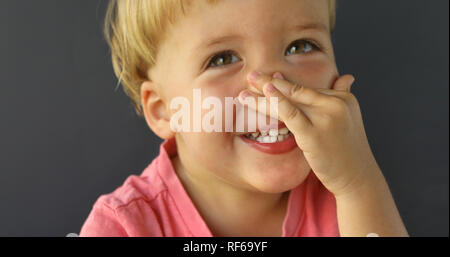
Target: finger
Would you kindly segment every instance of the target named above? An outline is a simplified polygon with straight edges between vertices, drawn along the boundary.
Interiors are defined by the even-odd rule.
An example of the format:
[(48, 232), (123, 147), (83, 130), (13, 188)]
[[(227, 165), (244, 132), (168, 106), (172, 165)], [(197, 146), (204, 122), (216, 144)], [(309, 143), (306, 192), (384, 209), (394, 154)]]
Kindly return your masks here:
[(279, 79), (284, 80), (285, 79), (283, 75), (279, 72), (275, 72), (272, 77), (276, 79)]
[[(306, 87), (303, 87), (297, 84), (293, 84), (286, 80), (277, 78), (273, 78), (264, 74), (255, 72), (255, 71), (249, 74), (248, 79), (252, 85), (262, 91), (262, 89), (265, 84), (272, 83), (277, 89), (279, 91), (292, 102), (299, 103), (306, 105), (312, 105), (319, 106), (325, 104), (327, 99), (326, 96)], [(275, 74), (279, 77), (282, 74)]]
[[(257, 94), (263, 94), (262, 90), (258, 87), (256, 87), (256, 86), (252, 84), (252, 87), (249, 88), (250, 91)], [(275, 72), (272, 76), (272, 78), (280, 79), (284, 80), (284, 76), (279, 72)]]
[(255, 94), (248, 90), (244, 90), (239, 94), (238, 99), (243, 106), (247, 107), (247, 115), (248, 120), (256, 120), (264, 118), (267, 122), (267, 117), (271, 117), (272, 119), (279, 120), (280, 118), (278, 115), (277, 111), (278, 104), (274, 104), (274, 99), (272, 99), (272, 103), (265, 95)]
[(253, 93), (263, 95), (263, 92), (258, 89), (257, 88), (252, 86), (253, 87), (250, 87), (247, 89)]
[(256, 71), (252, 71), (254, 72), (249, 73), (247, 77), (248, 82), (249, 80), (250, 85), (256, 88), (257, 90), (262, 92), (263, 91), (262, 89), (264, 84), (272, 81), (273, 78), (269, 76)]
[[(272, 105), (264, 95), (256, 94), (253, 93), (248, 90), (245, 90), (240, 93), (238, 98), (242, 105), (242, 106), (246, 107), (246, 113), (247, 129), (250, 131), (257, 131), (254, 129), (259, 129), (262, 131), (266, 131), (265, 127), (275, 124), (277, 124), (280, 119), (278, 116), (276, 108), (279, 106), (272, 103)], [(266, 125), (268, 121), (271, 125)], [(269, 122), (266, 118), (270, 117)], [(252, 125), (256, 125), (256, 127), (252, 127)], [(275, 121), (277, 123), (271, 123)]]
[(333, 86), (332, 89), (339, 91), (343, 91), (350, 92), (351, 87), (355, 80), (354, 76), (352, 75), (346, 74), (348, 75), (345, 75), (338, 77)]
[(353, 97), (352, 93), (351, 92), (351, 87), (355, 80), (354, 76), (350, 75), (344, 75), (342, 76), (337, 78), (331, 89), (323, 88), (315, 89), (316, 91), (326, 95), (331, 96), (337, 97), (347, 101), (348, 100)]
[(252, 91), (248, 90), (244, 90), (242, 91), (241, 91), (238, 97), (238, 99), (243, 105), (248, 107), (249, 108), (262, 113), (266, 115), (270, 115), (270, 107), (267, 103), (266, 98), (264, 95), (253, 93)]
[(285, 124), (291, 132), (297, 132), (301, 134), (305, 133), (312, 125), (312, 123), (299, 106), (297, 106), (290, 102), (288, 98), (281, 93), (272, 83), (269, 83), (264, 86), (263, 91), (267, 98), (271, 98), (273, 97), (277, 99), (277, 110), (276, 112), (277, 116), (276, 118), (284, 122)]
[(343, 91), (332, 89), (322, 88), (313, 89), (317, 92), (328, 96), (333, 96), (341, 98), (345, 98), (349, 93), (348, 91)]
[[(272, 76), (272, 78), (276, 79), (285, 80), (284, 76), (279, 72), (275, 72)], [(253, 86), (254, 87), (250, 87), (249, 90), (255, 93), (262, 93), (262, 91), (261, 91), (255, 87)]]

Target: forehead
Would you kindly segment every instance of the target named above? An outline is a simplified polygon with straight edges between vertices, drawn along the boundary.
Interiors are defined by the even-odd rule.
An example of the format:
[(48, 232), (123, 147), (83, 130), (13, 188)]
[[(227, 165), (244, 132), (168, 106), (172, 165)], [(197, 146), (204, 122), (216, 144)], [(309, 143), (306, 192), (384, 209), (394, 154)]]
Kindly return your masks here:
[[(220, 0), (216, 3), (210, 4), (205, 1), (194, 1), (189, 7), (185, 16), (173, 27), (171, 35), (175, 37), (176, 41), (185, 45), (188, 44), (199, 45), (209, 39), (231, 34), (236, 34), (256, 40), (273, 31), (279, 31), (294, 26), (300, 27), (303, 25), (313, 24), (320, 25), (329, 31), (329, 13), (328, 0)], [(185, 38), (182, 42), (179, 38)]]

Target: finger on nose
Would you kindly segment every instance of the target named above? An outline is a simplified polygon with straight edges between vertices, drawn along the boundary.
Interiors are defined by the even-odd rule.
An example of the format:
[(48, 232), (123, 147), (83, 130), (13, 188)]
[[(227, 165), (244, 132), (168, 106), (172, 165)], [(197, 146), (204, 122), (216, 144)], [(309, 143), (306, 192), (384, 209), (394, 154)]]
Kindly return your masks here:
[(273, 74), (273, 78), (280, 79), (284, 79), (284, 77), (280, 72), (276, 72)]
[(256, 94), (263, 95), (263, 92), (259, 90), (259, 89), (253, 86), (252, 86), (248, 88), (248, 90)]

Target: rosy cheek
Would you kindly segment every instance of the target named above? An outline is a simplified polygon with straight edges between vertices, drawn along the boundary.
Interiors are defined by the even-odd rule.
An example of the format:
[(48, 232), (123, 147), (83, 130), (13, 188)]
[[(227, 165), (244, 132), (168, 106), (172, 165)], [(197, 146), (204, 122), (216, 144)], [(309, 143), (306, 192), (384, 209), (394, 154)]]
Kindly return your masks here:
[(298, 69), (298, 78), (300, 78), (300, 81), (304, 86), (312, 88), (330, 88), (333, 82), (337, 75), (337, 70), (336, 65), (332, 62), (318, 61), (314, 61), (316, 62), (311, 62), (302, 64)]
[(224, 72), (216, 75), (215, 76), (211, 76), (203, 80), (198, 84), (198, 88), (202, 88), (202, 93), (205, 97), (212, 96), (220, 98), (223, 100), (227, 97), (237, 97), (239, 93), (245, 85), (243, 85), (243, 80), (241, 76), (236, 72)]
[[(208, 114), (212, 115), (213, 110), (213, 106), (209, 105), (209, 109), (203, 105), (211, 102), (212, 99), (218, 99), (221, 105), (220, 108), (222, 115), (222, 131), (225, 131), (225, 126), (233, 126), (234, 119), (228, 119), (232, 124), (225, 124), (226, 122), (225, 116), (226, 116), (225, 109), (227, 105), (225, 99), (229, 100), (236, 97), (242, 88), (242, 83), (237, 79), (230, 78), (226, 79), (221, 76), (216, 76), (215, 78), (211, 78), (199, 80), (192, 84), (185, 87), (187, 90), (183, 90), (184, 96), (187, 96), (191, 106), (191, 120), (194, 116), (194, 105), (197, 105), (200, 110), (200, 118), (202, 123), (206, 115)], [(206, 141), (213, 139), (215, 141), (224, 139), (223, 135), (231, 135), (222, 133), (220, 137), (215, 133), (201, 133), (205, 138), (209, 138)], [(194, 96), (193, 98), (194, 89), (197, 90), (195, 99), (200, 99), (200, 101), (194, 104)], [(236, 115), (235, 110), (232, 108), (228, 110), (234, 116)]]

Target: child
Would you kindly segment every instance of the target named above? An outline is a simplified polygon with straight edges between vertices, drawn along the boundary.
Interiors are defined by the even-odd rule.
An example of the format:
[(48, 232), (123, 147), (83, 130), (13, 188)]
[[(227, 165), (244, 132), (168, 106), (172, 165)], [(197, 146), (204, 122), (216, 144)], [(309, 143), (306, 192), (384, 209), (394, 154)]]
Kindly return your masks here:
[[(335, 0), (119, 0), (111, 0), (106, 19), (106, 35), (111, 48), (115, 73), (152, 131), (165, 140), (161, 145), (159, 156), (138, 176), (131, 176), (115, 191), (98, 199), (81, 230), (80, 236), (365, 236), (372, 233), (382, 236), (408, 236), (387, 184), (372, 154), (365, 133), (358, 103), (349, 90), (354, 78), (350, 75), (338, 76), (330, 34), (335, 22)], [(201, 89), (202, 96), (216, 96), (223, 102), (225, 97), (239, 97), (239, 101), (264, 96), (278, 98), (277, 117), (262, 108), (253, 108), (265, 115), (278, 118), (277, 127), (258, 127), (256, 132), (217, 132), (174, 130), (171, 122), (176, 113), (170, 102), (178, 96), (194, 103), (193, 89)], [(195, 116), (190, 109), (188, 115)], [(207, 114), (202, 110), (201, 117)]]

